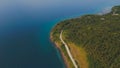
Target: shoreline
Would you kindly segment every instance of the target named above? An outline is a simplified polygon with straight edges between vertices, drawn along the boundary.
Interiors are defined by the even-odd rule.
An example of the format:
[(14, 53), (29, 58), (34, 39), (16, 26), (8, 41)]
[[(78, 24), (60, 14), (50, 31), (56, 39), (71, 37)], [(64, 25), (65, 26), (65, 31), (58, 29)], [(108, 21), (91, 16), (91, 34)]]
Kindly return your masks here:
[(52, 41), (52, 37), (50, 33), (50, 41), (53, 45), (55, 48), (56, 49), (57, 49), (60, 55), (62, 60), (63, 60), (64, 68), (69, 68), (69, 64), (67, 63), (67, 59), (64, 53), (64, 51), (63, 53), (60, 47), (59, 48), (60, 45), (55, 42)]
[[(57, 49), (62, 57), (66, 68), (71, 68), (70, 65), (69, 60), (66, 56), (64, 50), (61, 46), (62, 46), (60, 39), (58, 39), (58, 35), (60, 34), (60, 31), (64, 25), (68, 24), (70, 23), (66, 22), (62, 24), (58, 24), (54, 30), (55, 32), (53, 32), (54, 34), (52, 35), (52, 31), (51, 31), (50, 35), (50, 39), (52, 43), (54, 43), (55, 48)], [(101, 22), (106, 19), (103, 18), (106, 18), (107, 21), (107, 17), (109, 21), (109, 16), (113, 15), (111, 16), (115, 15), (113, 16), (117, 16), (120, 14), (116, 13), (115, 14), (115, 9), (111, 9), (113, 10), (109, 13), (103, 14), (104, 15), (94, 14), (87, 14), (79, 17), (83, 17), (83, 19), (86, 19), (84, 17), (89, 17), (87, 16), (92, 15), (92, 17), (96, 17), (95, 21), (96, 23), (96, 20), (100, 22)], [(91, 63), (92, 64), (87, 64), (91, 66), (89, 67), (95, 67), (93, 66), (98, 64), (94, 64), (95, 62), (95, 61), (97, 62), (101, 61), (100, 60), (96, 60), (96, 59), (94, 60), (96, 61), (93, 60), (92, 62), (91, 57), (93, 58), (95, 56), (100, 54), (97, 54), (97, 52), (94, 51), (96, 50), (91, 51), (91, 50), (89, 48), (93, 49), (96, 49), (93, 47), (94, 48), (91, 47), (87, 48), (90, 50), (87, 50), (87, 52), (88, 52), (90, 56), (87, 57), (87, 60), (87, 61)], [(84, 49), (82, 49), (83, 53), (81, 54), (84, 54), (84, 55), (82, 55), (82, 57), (83, 58), (85, 56), (86, 56), (87, 53), (86, 52)], [(77, 56), (74, 54), (75, 52), (74, 52), (76, 48), (75, 46), (74, 49), (71, 45), (71, 47), (74, 55)], [(102, 64), (103, 64), (106, 68), (106, 65), (110, 65), (108, 64), (106, 64), (104, 65), (104, 62), (103, 61), (100, 62), (103, 62)], [(81, 63), (85, 64), (87, 62), (78, 62)], [(81, 55), (80, 55), (77, 57), (77, 59), (81, 56)], [(81, 51), (82, 50), (78, 49), (79, 51), (77, 51), (77, 52)], [(98, 56), (97, 56), (97, 58), (102, 58)], [(103, 67), (101, 65), (97, 67)], [(92, 54), (90, 53), (93, 53), (93, 56), (90, 55)], [(55, 39), (53, 38), (54, 36), (55, 35)], [(102, 53), (103, 52), (98, 52), (98, 53)], [(104, 24), (103, 22), (102, 26)], [(72, 29), (71, 26), (70, 29)], [(99, 47), (99, 46), (100, 45), (96, 46)], [(80, 61), (81, 59), (81, 58), (79, 59)], [(91, 33), (90, 35), (92, 36)], [(71, 18), (70, 20), (72, 20)], [(57, 31), (55, 31), (56, 29)], [(107, 57), (109, 57), (108, 55)], [(85, 59), (86, 59), (85, 57), (84, 60)], [(111, 17), (110, 18), (111, 20)], [(114, 19), (113, 20), (114, 22)], [(75, 38), (76, 40), (76, 37)]]
[(68, 55), (75, 68), (78, 68), (78, 65), (76, 63), (74, 57), (73, 59), (73, 55), (72, 55), (68, 46), (65, 42), (62, 37), (63, 29), (60, 34), (60, 39), (63, 45), (64, 45)]

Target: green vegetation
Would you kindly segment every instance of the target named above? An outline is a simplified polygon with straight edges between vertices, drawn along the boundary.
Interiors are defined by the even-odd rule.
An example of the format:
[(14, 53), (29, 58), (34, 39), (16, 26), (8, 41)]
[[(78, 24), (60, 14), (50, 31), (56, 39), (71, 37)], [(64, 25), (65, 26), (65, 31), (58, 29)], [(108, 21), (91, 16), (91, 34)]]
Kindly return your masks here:
[(107, 14), (103, 15), (86, 15), (82, 16), (79, 18), (72, 19), (63, 21), (57, 24), (53, 29), (51, 33), (51, 34), (53, 37), (52, 42), (60, 41), (59, 36), (59, 35), (62, 29), (63, 30), (66, 32), (65, 38), (68, 42), (72, 42), (77, 45), (84, 48), (86, 51), (88, 55), (89, 67), (90, 68), (119, 68), (120, 66), (120, 6), (117, 6), (113, 7), (111, 12)]

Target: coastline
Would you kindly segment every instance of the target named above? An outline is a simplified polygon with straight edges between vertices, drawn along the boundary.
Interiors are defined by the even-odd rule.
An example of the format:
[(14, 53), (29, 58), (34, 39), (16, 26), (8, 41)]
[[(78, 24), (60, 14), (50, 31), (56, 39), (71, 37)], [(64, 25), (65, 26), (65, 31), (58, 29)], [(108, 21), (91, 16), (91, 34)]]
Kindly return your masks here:
[[(84, 50), (84, 49), (76, 47), (76, 45), (75, 47), (73, 43), (71, 44), (73, 45), (69, 44), (68, 43), (69, 47), (71, 47), (72, 53), (75, 58), (75, 61), (76, 59), (80, 61), (76, 61), (78, 65), (79, 64), (81, 64), (80, 68), (81, 67), (84, 68), (88, 68), (89, 65), (87, 61), (86, 55), (87, 55), (85, 51)], [(59, 53), (62, 58), (64, 64), (64, 68), (74, 68), (74, 66), (69, 56), (68, 57), (68, 52), (66, 55), (66, 53), (61, 46), (62, 46), (62, 44), (60, 40), (58, 41), (53, 41), (53, 37), (51, 33), (50, 36), (50, 40), (58, 51), (59, 51)], [(79, 52), (79, 54), (75, 54), (75, 52)], [(81, 56), (82, 57), (77, 57), (77, 56)], [(78, 68), (79, 68), (79, 65), (78, 66)]]
[(55, 43), (54, 45), (56, 48), (56, 50), (57, 48), (59, 52), (64, 62), (65, 68), (69, 68), (69, 66), (66, 60), (67, 60), (65, 57), (64, 53), (62, 51), (59, 47), (56, 47), (59, 45)]
[(68, 62), (68, 60), (64, 53), (60, 47), (60, 44), (56, 42), (53, 42), (51, 32), (50, 35), (50, 40), (52, 44), (53, 44), (60, 54), (60, 56), (61, 56), (63, 60), (64, 68), (70, 68), (70, 66)]
[[(54, 44), (57, 50), (60, 52), (60, 54), (62, 57), (63, 58), (65, 66), (66, 65), (66, 68), (72, 68), (72, 66), (70, 66), (71, 64), (70, 64), (70, 61), (66, 55), (66, 51), (64, 50), (64, 47), (60, 47), (63, 46), (62, 43), (58, 37), (59, 37), (60, 31), (64, 27), (64, 25), (69, 24), (68, 22), (65, 22), (64, 20), (62, 24), (57, 24), (55, 29), (54, 29), (55, 32), (53, 32), (51, 31), (51, 33), (50, 33), (50, 39), (52, 43), (54, 43)], [(68, 44), (72, 49), (71, 49), (74, 55), (74, 57), (76, 57), (77, 59), (82, 60), (81, 62), (78, 62), (80, 64), (82, 61), (84, 61), (84, 64), (82, 66), (85, 66), (86, 64), (85, 63), (87, 63), (83, 60), (83, 57), (87, 57), (86, 61), (87, 61), (92, 64), (88, 64), (88, 66), (85, 67), (85, 68), (88, 68), (88, 67), (95, 67), (96, 68), (94, 63), (97, 61), (97, 63), (100, 62), (98, 60), (90, 60), (92, 59), (91, 56), (90, 57), (89, 56), (87, 57), (87, 54), (89, 54), (90, 55), (92, 51), (90, 50), (86, 52), (84, 49), (82, 49), (82, 47), (78, 49), (76, 49), (77, 47), (75, 47), (73, 48), (74, 45), (76, 45), (76, 44)], [(106, 20), (107, 20), (107, 17), (111, 16), (111, 15), (115, 17), (115, 16), (118, 17), (119, 14), (118, 13), (114, 13), (115, 8), (114, 10), (112, 9), (112, 11), (110, 13), (107, 13), (102, 15), (98, 15), (98, 14), (92, 14), (93, 17), (96, 17), (96, 19), (94, 19), (101, 22), (101, 20), (104, 21), (106, 17)], [(82, 51), (82, 53), (81, 52), (82, 56), (79, 54), (79, 56), (75, 54), (77, 52), (78, 54), (80, 51)], [(88, 15), (83, 15), (83, 19), (86, 19), (84, 17), (88, 16), (89, 14)], [(95, 55), (99, 55), (99, 54), (97, 54), (96, 52), (92, 52), (95, 53)], [(97, 58), (102, 58), (98, 56)], [(105, 63), (102, 60), (101, 62)], [(81, 58), (79, 58), (79, 56), (81, 56)], [(98, 67), (102, 67), (102, 66), (98, 66)], [(89, 52), (89, 53), (87, 53), (87, 52)], [(82, 17), (82, 16), (79, 16)], [(91, 26), (88, 26), (91, 27)], [(104, 15), (106, 15), (104, 16)], [(93, 48), (94, 49), (94, 47)], [(100, 54), (100, 55), (102, 55)], [(110, 18), (111, 19), (111, 18)], [(75, 21), (76, 22), (76, 21)], [(65, 23), (64, 22), (65, 22)], [(104, 23), (103, 23), (104, 24)], [(72, 29), (72, 28), (71, 28)], [(88, 30), (88, 29), (87, 29)], [(70, 33), (69, 33), (70, 34)], [(55, 37), (55, 38), (54, 37)], [(72, 46), (73, 45), (73, 46)], [(91, 48), (92, 48), (92, 47)], [(90, 51), (90, 52), (89, 51)], [(93, 54), (94, 55), (94, 54)], [(78, 56), (78, 57), (77, 57)], [(84, 58), (85, 59), (85, 58)], [(84, 65), (85, 64), (85, 65)], [(97, 65), (97, 64), (96, 64)], [(104, 65), (104, 64), (103, 65)], [(106, 64), (107, 65), (107, 64)], [(108, 67), (109, 67), (109, 66)], [(83, 67), (82, 67), (83, 68)]]

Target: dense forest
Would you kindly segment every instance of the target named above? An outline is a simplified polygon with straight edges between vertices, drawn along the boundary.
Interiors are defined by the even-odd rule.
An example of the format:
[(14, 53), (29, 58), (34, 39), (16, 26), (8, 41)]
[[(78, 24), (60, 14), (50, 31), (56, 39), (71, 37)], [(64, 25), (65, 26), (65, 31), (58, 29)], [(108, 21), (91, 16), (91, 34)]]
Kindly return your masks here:
[(59, 36), (61, 30), (64, 30), (65, 34), (65, 38), (67, 41), (68, 42), (72, 42), (76, 44), (78, 46), (85, 48), (85, 49), (88, 54), (89, 68), (120, 68), (120, 6), (116, 6), (112, 8), (111, 12), (103, 15), (96, 15), (98, 14), (92, 15), (90, 14), (82, 16), (81, 17), (68, 20), (63, 21), (57, 24), (56, 25), (52, 30), (51, 34), (53, 37), (53, 41), (60, 41)]

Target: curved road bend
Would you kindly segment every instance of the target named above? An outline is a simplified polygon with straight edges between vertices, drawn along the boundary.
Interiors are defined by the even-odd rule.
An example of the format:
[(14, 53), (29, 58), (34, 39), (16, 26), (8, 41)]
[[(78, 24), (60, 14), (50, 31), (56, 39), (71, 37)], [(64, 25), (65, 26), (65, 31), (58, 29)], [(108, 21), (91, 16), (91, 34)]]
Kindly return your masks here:
[(69, 49), (67, 44), (66, 44), (62, 38), (63, 29), (60, 34), (60, 39), (61, 41), (64, 45), (67, 51), (68, 55), (70, 58), (75, 68), (79, 68), (78, 67), (75, 61), (72, 56), (72, 55)]

